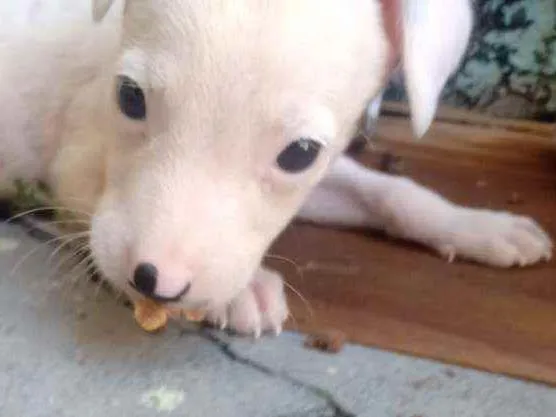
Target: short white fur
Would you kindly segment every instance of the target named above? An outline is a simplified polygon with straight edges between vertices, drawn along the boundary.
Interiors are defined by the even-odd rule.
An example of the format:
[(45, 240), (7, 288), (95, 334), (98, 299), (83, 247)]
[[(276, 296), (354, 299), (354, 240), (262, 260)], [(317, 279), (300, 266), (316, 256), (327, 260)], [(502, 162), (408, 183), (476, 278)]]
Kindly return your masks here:
[[(509, 214), (460, 207), (409, 180), (372, 172), (342, 155), (365, 108), (383, 89), (388, 51), (379, 2), (372, 0), (288, 0), (280, 1), (92, 0), (79, 0), (90, 17), (89, 24), (54, 21), (0, 28), (0, 127), (2, 178), (5, 182), (17, 176), (47, 180), (60, 203), (72, 209), (91, 213), (91, 243), (95, 260), (110, 281), (134, 298), (139, 296), (129, 283), (138, 262), (151, 262), (158, 267), (157, 295), (172, 297), (189, 282), (192, 288), (178, 304), (184, 307), (209, 306), (213, 322), (254, 336), (268, 330), (278, 333), (288, 313), (281, 277), (260, 265), (266, 250), (293, 217), (329, 224), (379, 228), (397, 236), (427, 244), (451, 260), (455, 255), (501, 267), (530, 264), (551, 257), (552, 241), (533, 220)], [(468, 40), (471, 21), (469, 3), (464, 0), (436, 1), (405, 0), (403, 60), (416, 136), (423, 136), (432, 121), (441, 89), (460, 61)], [(275, 165), (278, 154), (290, 143), (304, 136), (326, 144), (314, 164), (301, 174), (286, 174)], [(117, 107), (116, 76), (131, 76), (143, 89), (148, 103), (145, 121), (128, 120)], [(19, 17), (27, 14), (22, 2)]]

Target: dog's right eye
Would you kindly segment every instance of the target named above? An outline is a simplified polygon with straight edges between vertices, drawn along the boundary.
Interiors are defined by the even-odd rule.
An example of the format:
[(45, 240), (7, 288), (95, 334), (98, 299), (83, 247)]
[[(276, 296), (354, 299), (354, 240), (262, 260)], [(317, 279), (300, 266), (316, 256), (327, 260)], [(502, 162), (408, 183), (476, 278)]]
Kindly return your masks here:
[(128, 77), (123, 75), (118, 77), (118, 85), (117, 90), (119, 107), (122, 113), (131, 119), (136, 120), (144, 120), (146, 117), (146, 106), (145, 97), (142, 89), (135, 81)]
[(320, 142), (310, 138), (301, 138), (287, 146), (279, 155), (276, 161), (281, 170), (285, 172), (294, 174), (299, 173), (309, 168), (316, 160), (323, 146)]

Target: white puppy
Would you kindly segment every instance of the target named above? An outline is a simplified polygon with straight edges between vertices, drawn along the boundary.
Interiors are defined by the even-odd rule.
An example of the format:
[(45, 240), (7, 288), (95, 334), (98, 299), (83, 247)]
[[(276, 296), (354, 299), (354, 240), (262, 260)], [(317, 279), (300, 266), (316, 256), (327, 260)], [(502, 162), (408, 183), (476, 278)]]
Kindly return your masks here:
[(367, 105), (378, 97), (400, 50), (417, 137), (425, 133), (432, 121), (441, 89), (462, 58), (471, 28), (470, 4), (464, 0), (343, 0), (206, 0), (79, 0), (92, 3), (92, 19), (72, 25), (68, 19), (49, 23), (40, 19), (0, 28), (0, 132), (3, 179), (18, 177), (47, 179), (60, 203), (90, 219), (91, 245), (96, 264), (110, 281), (132, 297), (145, 296), (184, 307), (207, 308), (213, 321), (243, 333), (279, 332), (287, 313), (281, 278), (259, 266), (267, 248), (297, 213), (303, 219), (329, 224), (380, 228), (391, 234), (427, 244), (452, 260), (455, 255), (501, 267), (530, 264), (550, 257), (551, 241), (532, 220), (503, 213), (459, 207), (406, 179), (388, 176), (365, 169), (342, 155)]

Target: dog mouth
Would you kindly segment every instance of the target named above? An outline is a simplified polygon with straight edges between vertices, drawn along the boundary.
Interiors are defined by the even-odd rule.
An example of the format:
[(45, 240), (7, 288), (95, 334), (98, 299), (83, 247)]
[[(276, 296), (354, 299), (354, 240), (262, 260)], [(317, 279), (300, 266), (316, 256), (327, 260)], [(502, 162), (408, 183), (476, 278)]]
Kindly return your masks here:
[(128, 283), (134, 290), (148, 298), (154, 301), (161, 303), (179, 303), (183, 298), (189, 291), (191, 287), (191, 283), (188, 283), (179, 293), (174, 296), (168, 297), (157, 295), (156, 293), (152, 293), (147, 295), (137, 287), (134, 282), (130, 280)]

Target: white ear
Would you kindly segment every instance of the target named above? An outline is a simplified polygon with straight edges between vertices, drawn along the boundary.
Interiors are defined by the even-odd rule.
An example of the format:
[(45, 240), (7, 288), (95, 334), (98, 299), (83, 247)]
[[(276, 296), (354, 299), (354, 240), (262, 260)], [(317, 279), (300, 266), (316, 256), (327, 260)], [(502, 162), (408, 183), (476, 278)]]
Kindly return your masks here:
[(403, 38), (403, 63), (405, 80), (412, 117), (412, 123), (414, 132), (417, 137), (423, 136), (429, 128), (436, 112), (440, 95), (448, 79), (458, 67), (467, 47), (473, 23), (471, 4), (469, 0), (402, 0)]
[(110, 9), (115, 0), (92, 0), (92, 7), (93, 21), (97, 22), (101, 21), (106, 15)]

